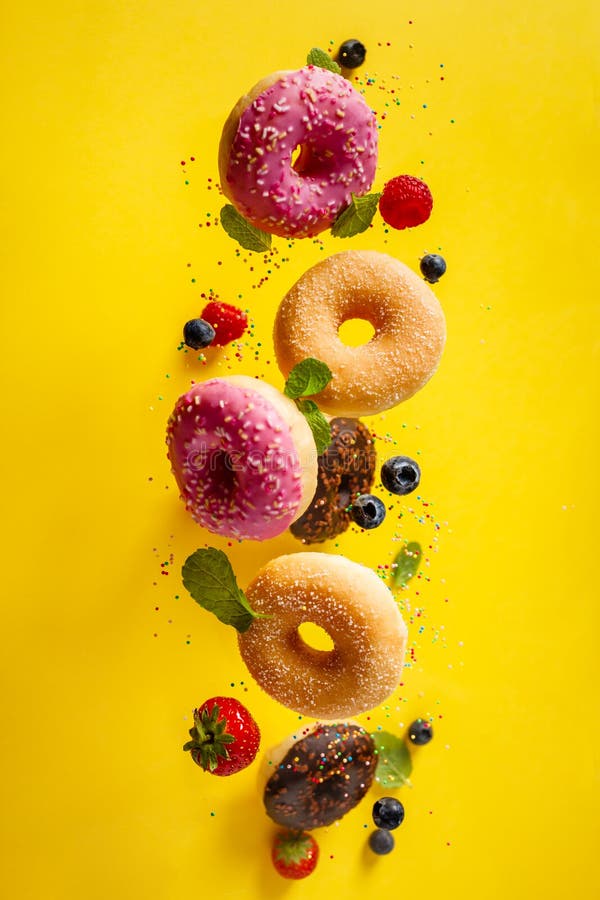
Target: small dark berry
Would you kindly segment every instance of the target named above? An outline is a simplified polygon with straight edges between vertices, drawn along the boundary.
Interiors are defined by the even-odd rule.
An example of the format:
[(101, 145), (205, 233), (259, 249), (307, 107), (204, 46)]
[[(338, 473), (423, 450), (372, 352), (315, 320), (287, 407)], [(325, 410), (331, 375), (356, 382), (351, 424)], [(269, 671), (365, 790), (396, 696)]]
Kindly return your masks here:
[(384, 463), (381, 469), (381, 481), (385, 488), (392, 493), (398, 495), (407, 495), (416, 489), (420, 482), (421, 473), (420, 468), (417, 462), (410, 458), (405, 456), (397, 456), (391, 458)]
[(338, 53), (338, 61), (341, 66), (348, 69), (353, 69), (359, 67), (364, 63), (366, 55), (366, 48), (361, 42), (355, 39), (350, 39), (341, 44)]
[(377, 528), (383, 521), (386, 514), (386, 509), (382, 500), (373, 495), (365, 494), (358, 496), (351, 507), (351, 514), (355, 523), (362, 528), (367, 530)]
[(420, 746), (427, 744), (433, 739), (433, 730), (431, 724), (425, 720), (420, 718), (416, 720), (409, 726), (408, 733), (409, 740), (414, 744)]
[(402, 803), (394, 797), (384, 797), (374, 803), (373, 810), (373, 821), (378, 828), (389, 830), (393, 830), (400, 826), (404, 819), (404, 808)]
[(437, 254), (429, 254), (420, 259), (420, 269), (426, 281), (430, 283), (437, 283), (446, 271), (446, 263), (443, 257)]
[(215, 337), (215, 330), (209, 323), (201, 318), (189, 320), (185, 325), (183, 331), (184, 340), (185, 344), (195, 350), (203, 349), (212, 343)]
[(369, 845), (372, 851), (378, 855), (385, 855), (389, 853), (394, 849), (395, 843), (394, 837), (389, 830), (379, 829), (372, 832), (369, 837)]

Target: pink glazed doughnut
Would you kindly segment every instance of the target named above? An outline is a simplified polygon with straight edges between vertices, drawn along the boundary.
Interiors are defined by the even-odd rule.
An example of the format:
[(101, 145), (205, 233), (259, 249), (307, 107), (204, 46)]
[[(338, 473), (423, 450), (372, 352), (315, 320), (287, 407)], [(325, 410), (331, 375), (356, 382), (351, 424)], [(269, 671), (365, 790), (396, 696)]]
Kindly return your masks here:
[(317, 476), (317, 454), (311, 430), (294, 403), (269, 385), (246, 376), (228, 376), (197, 384), (179, 398), (167, 426), (168, 457), (183, 500), (195, 521), (211, 532), (236, 539), (266, 540), (284, 532), (307, 508), (316, 490)]
[[(219, 149), (219, 169), (222, 190), (244, 217), (261, 230), (285, 237), (308, 237), (327, 229), (350, 202), (352, 193), (361, 196), (368, 192), (374, 180), (377, 161), (377, 129), (375, 116), (361, 95), (341, 75), (310, 65), (296, 71), (280, 71), (267, 76), (238, 101), (225, 123)], [(298, 148), (300, 152), (296, 160), (293, 154)]]

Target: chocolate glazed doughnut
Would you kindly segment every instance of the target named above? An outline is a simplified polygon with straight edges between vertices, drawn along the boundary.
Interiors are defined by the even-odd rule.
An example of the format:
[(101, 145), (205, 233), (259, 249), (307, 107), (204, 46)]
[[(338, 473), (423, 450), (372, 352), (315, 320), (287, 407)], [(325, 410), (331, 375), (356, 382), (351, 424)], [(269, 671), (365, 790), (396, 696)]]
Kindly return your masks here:
[(339, 417), (331, 420), (332, 441), (327, 450), (318, 457), (318, 479), (316, 492), (307, 510), (290, 528), (293, 535), (305, 544), (322, 542), (336, 537), (349, 527), (351, 520), (349, 508), (358, 495), (369, 492), (375, 478), (376, 456), (373, 438), (368, 428), (359, 419)]
[(280, 760), (274, 763), (277, 767), (267, 782), (264, 794), (264, 803), (268, 816), (282, 826), (295, 830), (307, 830), (328, 825), (341, 818), (358, 804), (373, 783), (377, 762), (374, 741), (359, 724), (346, 722), (317, 725), (314, 731), (297, 741)]

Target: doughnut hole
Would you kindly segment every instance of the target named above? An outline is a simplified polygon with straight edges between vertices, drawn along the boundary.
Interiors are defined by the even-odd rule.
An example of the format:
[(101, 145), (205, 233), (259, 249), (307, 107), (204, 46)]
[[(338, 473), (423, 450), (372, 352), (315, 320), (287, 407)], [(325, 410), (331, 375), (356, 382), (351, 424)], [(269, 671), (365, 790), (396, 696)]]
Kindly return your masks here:
[(346, 346), (353, 347), (357, 347), (365, 345), (371, 341), (375, 334), (375, 328), (368, 320), (361, 318), (349, 318), (342, 322), (338, 330), (338, 339)]
[(344, 773), (340, 771), (333, 774), (325, 779), (317, 781), (313, 788), (315, 803), (320, 807), (324, 804), (331, 806), (341, 807), (348, 795), (348, 791), (347, 784)]
[(334, 643), (332, 639), (325, 629), (318, 625), (312, 622), (302, 622), (298, 628), (298, 635), (300, 639), (308, 648), (322, 652), (328, 653), (334, 649)]
[(209, 462), (209, 466), (210, 478), (219, 485), (219, 491), (222, 497), (226, 502), (234, 497), (238, 487), (238, 478), (236, 472), (236, 466), (231, 456), (225, 450), (219, 449), (212, 453)]
[(330, 155), (323, 153), (319, 146), (318, 142), (307, 140), (296, 144), (289, 159), (291, 169), (297, 180), (297, 186), (304, 184), (311, 191), (321, 186), (323, 180), (328, 178), (332, 170), (332, 160), (336, 158), (336, 154)]
[(297, 174), (302, 175), (307, 173), (313, 155), (310, 146), (307, 144), (298, 144), (294, 149), (292, 153), (291, 166)]
[(339, 509), (345, 509), (351, 504), (351, 484), (355, 477), (355, 476), (346, 473), (342, 475), (337, 493), (336, 499), (337, 505)]

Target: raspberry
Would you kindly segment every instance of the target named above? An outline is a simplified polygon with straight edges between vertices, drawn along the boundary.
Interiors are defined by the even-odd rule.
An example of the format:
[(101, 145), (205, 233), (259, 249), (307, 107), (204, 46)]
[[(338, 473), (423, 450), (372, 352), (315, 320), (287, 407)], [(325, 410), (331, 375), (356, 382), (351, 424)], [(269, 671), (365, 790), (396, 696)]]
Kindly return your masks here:
[(217, 301), (210, 301), (201, 313), (201, 318), (210, 324), (215, 329), (215, 336), (212, 342), (213, 346), (223, 346), (241, 337), (248, 326), (247, 316), (242, 310), (232, 305)]
[(399, 230), (423, 224), (429, 217), (434, 203), (429, 187), (421, 180), (411, 175), (402, 175), (394, 178), (385, 184), (383, 192), (379, 202), (379, 210), (385, 222), (392, 227)]

